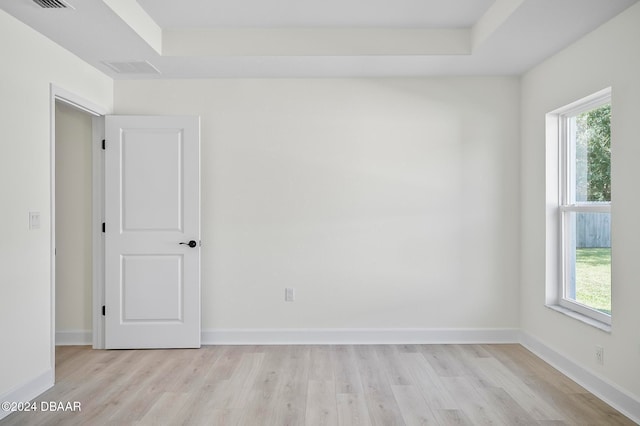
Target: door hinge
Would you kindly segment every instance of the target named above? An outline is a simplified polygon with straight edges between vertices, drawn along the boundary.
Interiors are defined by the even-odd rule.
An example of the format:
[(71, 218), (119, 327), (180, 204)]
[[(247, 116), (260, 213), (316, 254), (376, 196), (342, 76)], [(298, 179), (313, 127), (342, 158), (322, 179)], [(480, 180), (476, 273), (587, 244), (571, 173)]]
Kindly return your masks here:
[(104, 138), (102, 141), (102, 149), (105, 150), (106, 148), (106, 141)]
[(104, 305), (102, 305), (102, 315), (105, 316), (106, 316), (106, 306)]
[(106, 231), (106, 224), (104, 221), (102, 224), (102, 232), (105, 233)]

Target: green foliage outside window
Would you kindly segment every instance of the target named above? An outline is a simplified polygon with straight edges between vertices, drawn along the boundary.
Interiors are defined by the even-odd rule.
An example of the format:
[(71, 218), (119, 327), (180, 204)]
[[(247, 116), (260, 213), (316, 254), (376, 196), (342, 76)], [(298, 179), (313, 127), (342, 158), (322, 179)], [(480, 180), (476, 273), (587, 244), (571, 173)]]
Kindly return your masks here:
[[(576, 117), (576, 158), (578, 170), (576, 188), (578, 201), (603, 202), (611, 202), (611, 134), (610, 130), (611, 112), (611, 104), (600, 107), (583, 113)], [(581, 169), (586, 173), (580, 173)]]

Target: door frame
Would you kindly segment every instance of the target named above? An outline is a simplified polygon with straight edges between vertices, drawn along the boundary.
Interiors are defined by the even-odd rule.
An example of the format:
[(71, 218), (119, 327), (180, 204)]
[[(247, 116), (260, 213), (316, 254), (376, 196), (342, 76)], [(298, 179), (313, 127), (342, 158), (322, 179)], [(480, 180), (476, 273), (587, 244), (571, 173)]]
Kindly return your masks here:
[(56, 121), (55, 106), (56, 100), (92, 116), (92, 237), (92, 293), (92, 329), (93, 349), (104, 349), (104, 321), (101, 314), (101, 309), (104, 299), (104, 240), (101, 230), (101, 225), (104, 214), (104, 160), (101, 147), (101, 141), (104, 137), (104, 116), (109, 113), (107, 109), (60, 87), (50, 83), (50, 243), (50, 254), (51, 336), (51, 366), (55, 372), (56, 318), (56, 232), (55, 222), (56, 194), (55, 190), (56, 182), (56, 146), (55, 127)]

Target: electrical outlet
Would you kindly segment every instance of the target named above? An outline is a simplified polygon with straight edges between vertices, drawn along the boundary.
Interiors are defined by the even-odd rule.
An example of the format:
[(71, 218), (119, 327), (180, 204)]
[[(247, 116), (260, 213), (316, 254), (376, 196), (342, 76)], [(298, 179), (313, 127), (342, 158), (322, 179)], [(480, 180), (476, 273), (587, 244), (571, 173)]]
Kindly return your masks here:
[(596, 358), (596, 362), (601, 365), (604, 365), (604, 348), (601, 346), (596, 346), (595, 356)]
[(291, 302), (295, 300), (295, 293), (294, 288), (285, 288), (285, 301)]

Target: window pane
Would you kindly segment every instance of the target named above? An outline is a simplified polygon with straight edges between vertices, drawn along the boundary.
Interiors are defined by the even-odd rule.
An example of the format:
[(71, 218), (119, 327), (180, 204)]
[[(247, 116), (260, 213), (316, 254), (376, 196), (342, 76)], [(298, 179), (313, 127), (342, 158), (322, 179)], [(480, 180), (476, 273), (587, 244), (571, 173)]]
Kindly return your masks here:
[(567, 223), (574, 236), (570, 244), (567, 262), (568, 274), (565, 291), (565, 298), (571, 300), (607, 314), (611, 315), (611, 255), (610, 232), (610, 213), (582, 213), (570, 212)]
[(601, 107), (587, 111), (571, 118), (569, 123), (570, 139), (575, 141), (575, 202), (611, 202), (610, 160), (611, 156), (611, 143), (610, 128), (611, 106), (608, 104)]

